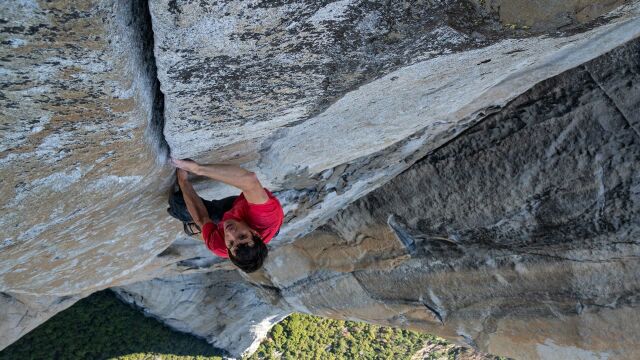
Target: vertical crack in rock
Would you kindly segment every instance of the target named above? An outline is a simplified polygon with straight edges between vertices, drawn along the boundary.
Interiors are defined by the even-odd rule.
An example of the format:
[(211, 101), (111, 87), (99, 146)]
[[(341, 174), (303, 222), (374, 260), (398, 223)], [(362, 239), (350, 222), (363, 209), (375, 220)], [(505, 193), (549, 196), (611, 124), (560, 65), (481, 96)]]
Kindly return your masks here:
[(145, 133), (146, 139), (156, 156), (156, 160), (159, 165), (166, 162), (170, 153), (170, 148), (164, 135), (165, 118), (164, 107), (165, 98), (160, 86), (160, 82), (157, 76), (157, 69), (154, 51), (154, 34), (152, 26), (152, 19), (147, 0), (131, 0), (132, 25), (139, 36), (139, 44), (141, 53), (143, 72), (149, 87), (149, 95), (151, 98), (151, 110), (148, 116), (148, 121)]

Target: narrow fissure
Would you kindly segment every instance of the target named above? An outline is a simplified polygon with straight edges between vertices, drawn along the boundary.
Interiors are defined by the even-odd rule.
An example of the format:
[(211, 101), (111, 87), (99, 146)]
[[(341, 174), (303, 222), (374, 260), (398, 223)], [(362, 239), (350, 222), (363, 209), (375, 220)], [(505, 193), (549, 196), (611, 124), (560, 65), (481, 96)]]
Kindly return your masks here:
[(143, 68), (143, 71), (149, 86), (149, 95), (152, 97), (150, 113), (147, 126), (145, 133), (146, 138), (149, 143), (151, 150), (155, 153), (158, 164), (164, 164), (167, 160), (170, 153), (170, 148), (164, 135), (165, 117), (165, 110), (164, 106), (165, 98), (161, 90), (160, 82), (157, 75), (157, 68), (154, 50), (154, 34), (152, 26), (152, 18), (147, 0), (132, 0), (131, 5), (132, 20), (134, 29), (139, 35)]

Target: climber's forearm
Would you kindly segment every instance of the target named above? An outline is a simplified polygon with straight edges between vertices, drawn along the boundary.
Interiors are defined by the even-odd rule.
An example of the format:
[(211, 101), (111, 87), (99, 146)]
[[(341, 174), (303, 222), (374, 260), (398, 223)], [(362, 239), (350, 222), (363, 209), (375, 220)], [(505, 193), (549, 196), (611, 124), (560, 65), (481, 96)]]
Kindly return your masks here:
[(190, 182), (187, 180), (180, 180), (179, 185), (182, 191), (183, 197), (187, 207), (187, 209), (193, 220), (201, 229), (205, 223), (213, 221), (209, 217), (208, 213), (201, 198), (198, 196)]
[(249, 190), (257, 186), (261, 188), (255, 174), (239, 166), (235, 165), (211, 164), (199, 164), (193, 168), (193, 173), (216, 180), (235, 187), (245, 191)]
[(255, 173), (246, 170), (236, 165), (208, 164), (199, 164), (194, 161), (189, 159), (181, 160), (172, 158), (171, 163), (182, 171), (190, 172), (198, 175), (205, 176), (235, 187), (241, 190), (249, 203), (256, 204), (262, 204), (269, 200), (267, 193), (258, 179)]

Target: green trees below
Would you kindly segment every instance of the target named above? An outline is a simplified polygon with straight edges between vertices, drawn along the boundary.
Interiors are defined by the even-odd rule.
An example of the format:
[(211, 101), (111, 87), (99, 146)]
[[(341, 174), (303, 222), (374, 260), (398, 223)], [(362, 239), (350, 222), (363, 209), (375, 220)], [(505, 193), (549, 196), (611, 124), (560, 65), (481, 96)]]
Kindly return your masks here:
[(251, 360), (268, 359), (298, 360), (309, 359), (325, 360), (356, 359), (408, 359), (424, 346), (426, 340), (434, 342), (444, 341), (430, 335), (405, 330), (382, 327), (365, 323), (328, 319), (302, 314), (292, 314), (280, 323), (274, 326), (266, 339), (249, 359)]

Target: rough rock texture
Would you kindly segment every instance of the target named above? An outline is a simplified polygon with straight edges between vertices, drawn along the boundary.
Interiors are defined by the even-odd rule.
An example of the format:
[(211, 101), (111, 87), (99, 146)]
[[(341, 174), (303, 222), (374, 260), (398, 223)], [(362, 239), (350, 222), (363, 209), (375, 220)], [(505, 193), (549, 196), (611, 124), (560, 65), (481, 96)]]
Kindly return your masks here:
[[(419, 5), (400, 2), (379, 3), (362, 1), (305, 1), (289, 3), (262, 1), (202, 2), (178, 2), (166, 0), (152, 3), (151, 9), (156, 37), (156, 51), (162, 88), (167, 97), (166, 115), (168, 120), (165, 132), (175, 155), (205, 155), (222, 147), (235, 145), (234, 150), (242, 143), (244, 152), (250, 151), (277, 128), (294, 125), (322, 111), (350, 90), (393, 69), (462, 48), (476, 48), (490, 43), (486, 36), (497, 36), (496, 27), (468, 2), (425, 2)], [(474, 37), (461, 31), (470, 27), (475, 30)]]
[(57, 313), (67, 308), (83, 297), (82, 295), (78, 296), (61, 296), (31, 295), (13, 294), (0, 292), (0, 330), (3, 344), (8, 345), (17, 340), (23, 335), (32, 330), (42, 323), (50, 318)]
[(236, 270), (221, 270), (214, 273), (188, 275), (162, 279), (156, 279), (127, 286), (123, 288), (117, 287), (113, 289), (122, 300), (140, 308), (148, 315), (156, 317), (168, 325), (178, 330), (193, 333), (203, 337), (213, 345), (227, 350), (234, 354), (245, 352), (253, 353), (259, 345), (255, 336), (264, 337), (270, 328), (289, 314), (276, 289), (266, 287), (246, 282)]
[[(343, 1), (327, 4), (315, 2), (288, 4), (243, 1), (230, 3), (156, 2), (151, 6), (156, 42), (158, 73), (166, 99), (165, 135), (174, 155), (208, 161), (243, 163), (259, 174), (270, 189), (290, 191), (282, 195), (290, 206), (288, 224), (281, 237), (292, 240), (323, 223), (340, 209), (403, 171), (415, 161), (540, 81), (579, 65), (639, 35), (637, 2), (626, 7), (604, 25), (572, 34), (556, 33), (552, 36), (523, 33), (513, 39), (508, 31), (494, 31), (482, 13), (467, 2), (432, 2), (411, 6), (401, 3), (371, 8), (368, 3)], [(200, 188), (205, 197), (224, 197), (231, 191), (228, 187), (211, 185), (209, 181)], [(396, 28), (403, 29), (396, 42), (377, 41), (391, 35)], [(327, 108), (314, 98), (326, 99), (339, 96)], [(323, 82), (334, 85), (326, 90), (310, 90)], [(372, 58), (383, 58), (390, 65), (380, 66)], [(376, 26), (363, 26), (373, 19)], [(402, 61), (394, 65), (399, 53)]]
[[(628, 358), (639, 340), (636, 325), (638, 189), (638, 47), (640, 3), (631, 1), (595, 21), (586, 21), (617, 5), (617, 1), (572, 2), (535, 13), (532, 31), (500, 26), (511, 21), (500, 2), (437, 1), (373, 3), (361, 1), (311, 2), (194, 2), (102, 0), (82, 5), (56, 0), (0, 3), (1, 65), (0, 222), (5, 230), (0, 244), (1, 348), (60, 310), (90, 292), (117, 285), (121, 297), (177, 328), (200, 335), (236, 355), (251, 349), (272, 324), (292, 310), (422, 329), (495, 353), (527, 358), (594, 356)], [(160, 168), (170, 146), (172, 155), (239, 163), (255, 170), (284, 203), (287, 223), (274, 243), (265, 271), (248, 278), (213, 256), (198, 241), (179, 236), (179, 225), (167, 218), (164, 202), (171, 180), (168, 169)], [(208, 198), (230, 193), (226, 187), (198, 182), (199, 193)], [(555, 21), (567, 11), (572, 17), (568, 24)], [(218, 324), (209, 314), (227, 312)], [(547, 9), (537, 0), (530, 7)]]
[[(347, 207), (325, 225), (294, 243), (274, 248), (263, 273), (251, 276), (252, 281), (278, 290), (281, 301), (257, 321), (292, 311), (422, 330), (489, 352), (519, 359), (600, 358), (633, 359), (640, 344), (638, 301), (640, 266), (640, 173), (640, 118), (636, 111), (640, 104), (640, 41), (636, 40), (597, 59), (541, 83), (424, 158), (390, 182)], [(172, 302), (215, 295), (220, 288), (192, 289), (170, 297), (156, 295), (180, 284), (159, 284), (124, 287), (125, 291), (135, 293), (142, 307), (162, 318)], [(208, 322), (208, 307), (201, 307), (190, 326), (194, 333), (214, 339), (238, 332), (236, 328), (213, 329)], [(217, 343), (236, 355), (244, 350), (245, 342)]]
[[(574, 358), (583, 353), (594, 358), (634, 358), (639, 344), (640, 236), (640, 117), (635, 110), (640, 104), (640, 41), (635, 41), (598, 59), (542, 83), (425, 158), (387, 184), (344, 209), (326, 225), (294, 243), (296, 250), (277, 249), (265, 272), (295, 310), (349, 319), (363, 319), (385, 324), (427, 330), (453, 340), (458, 339), (484, 351), (520, 359), (537, 358)], [(409, 260), (382, 270), (358, 263), (399, 236), (409, 236), (414, 243)], [(286, 272), (278, 260), (302, 257), (309, 266)], [(352, 253), (339, 259), (345, 264), (357, 264), (348, 271), (335, 260), (338, 246), (348, 247)], [(395, 230), (386, 225), (391, 214)]]
[(152, 47), (148, 37), (141, 36), (139, 15), (145, 4), (120, 1), (102, 1), (94, 3), (3, 1), (0, 5), (0, 34), (2, 41), (0, 52), (0, 192), (0, 224), (3, 230), (0, 240), (0, 282), (2, 317), (0, 349), (79, 298), (101, 288), (112, 286), (128, 278), (175, 239), (175, 225), (154, 220), (164, 218), (162, 197), (168, 172), (155, 167), (156, 156), (162, 156), (162, 142), (154, 140), (153, 130), (154, 106), (157, 84), (149, 59)]

